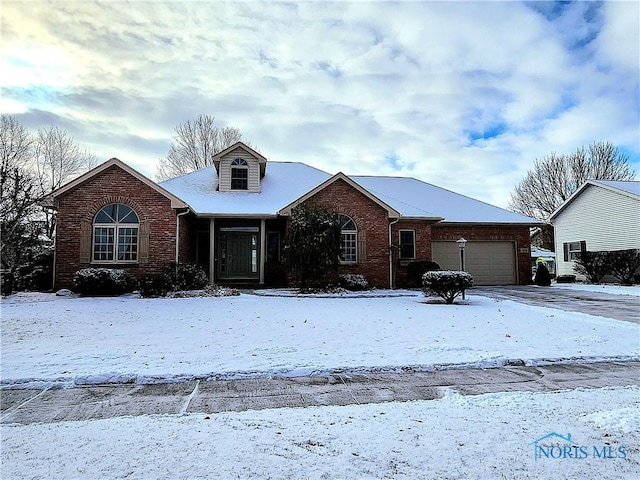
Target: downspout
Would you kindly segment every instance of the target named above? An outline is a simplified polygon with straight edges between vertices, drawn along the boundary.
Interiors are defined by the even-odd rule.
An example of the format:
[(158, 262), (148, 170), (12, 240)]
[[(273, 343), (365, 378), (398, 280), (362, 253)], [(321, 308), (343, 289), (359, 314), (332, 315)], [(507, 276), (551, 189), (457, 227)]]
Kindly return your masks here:
[(180, 217), (190, 212), (189, 208), (187, 207), (186, 211), (181, 213), (178, 213), (176, 217), (177, 222), (176, 225), (176, 236), (175, 257), (175, 262), (177, 266), (179, 263), (179, 246), (180, 224)]
[(393, 268), (394, 252), (392, 246), (392, 226), (399, 222), (400, 218), (397, 219), (389, 223), (389, 253), (389, 284), (391, 289), (395, 289), (393, 278)]

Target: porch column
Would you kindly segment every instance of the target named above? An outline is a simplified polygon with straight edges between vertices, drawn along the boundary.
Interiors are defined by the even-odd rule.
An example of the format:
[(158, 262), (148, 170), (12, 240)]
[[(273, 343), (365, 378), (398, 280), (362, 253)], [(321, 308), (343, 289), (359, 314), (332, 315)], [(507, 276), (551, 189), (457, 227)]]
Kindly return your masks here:
[(259, 280), (259, 284), (264, 286), (265, 280), (265, 275), (266, 253), (266, 220), (261, 218), (260, 231), (260, 257)]
[(211, 218), (209, 227), (210, 235), (210, 240), (209, 263), (209, 275), (210, 283), (213, 284), (215, 283), (215, 260), (217, 253), (215, 249), (215, 222), (214, 218)]

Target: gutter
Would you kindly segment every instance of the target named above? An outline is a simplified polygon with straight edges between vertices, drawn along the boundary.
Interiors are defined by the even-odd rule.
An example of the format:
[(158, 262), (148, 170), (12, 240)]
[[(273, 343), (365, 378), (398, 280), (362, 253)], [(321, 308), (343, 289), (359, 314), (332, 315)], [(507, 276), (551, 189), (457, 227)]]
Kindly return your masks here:
[(388, 238), (389, 236), (389, 284), (391, 289), (396, 289), (393, 281), (393, 257), (392, 238), (392, 226), (399, 222), (400, 218), (398, 218), (393, 221), (389, 223)]

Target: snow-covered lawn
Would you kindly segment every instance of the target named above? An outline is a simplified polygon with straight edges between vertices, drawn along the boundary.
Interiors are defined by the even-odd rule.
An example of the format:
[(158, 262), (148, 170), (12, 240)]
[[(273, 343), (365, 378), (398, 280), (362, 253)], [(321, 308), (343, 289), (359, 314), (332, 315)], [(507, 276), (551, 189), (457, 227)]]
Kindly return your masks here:
[[(619, 387), (587, 391), (581, 390), (553, 393), (506, 393), (463, 397), (451, 392), (440, 400), (341, 407), (319, 407), (173, 416), (146, 416), (62, 423), (2, 426), (2, 478), (19, 479), (211, 479), (360, 479), (383, 478), (426, 479), (636, 479), (640, 468), (639, 387)], [(551, 438), (539, 444), (549, 456), (535, 459), (535, 441), (553, 432), (572, 438), (571, 444)]]
[[(461, 396), (450, 390), (441, 400), (380, 404), (158, 416), (154, 415), (51, 424), (1, 425), (2, 478), (21, 479), (285, 478), (350, 479), (372, 478), (479, 479), (504, 478), (636, 478), (640, 470), (640, 386), (546, 393), (509, 393)], [(509, 359), (524, 359), (531, 363), (557, 359), (638, 358), (640, 351), (638, 324), (469, 295), (465, 304), (451, 306), (428, 304), (419, 293), (404, 296), (383, 298), (290, 298), (243, 295), (237, 297), (145, 300), (129, 296), (112, 299), (68, 298), (45, 294), (20, 294), (2, 300), (1, 376), (3, 388), (58, 383), (96, 383), (108, 380), (149, 382), (183, 378), (318, 374), (335, 369), (366, 370), (462, 365), (495, 366)], [(554, 436), (538, 444), (551, 456), (535, 459), (535, 441), (553, 432), (572, 439), (571, 445)]]
[(553, 359), (639, 357), (638, 324), (469, 295), (464, 305), (427, 304), (421, 293), (405, 292), (407, 296), (379, 298), (290, 298), (248, 295), (213, 298), (143, 299), (132, 296), (113, 298), (80, 298), (58, 297), (52, 294), (22, 294), (2, 300), (2, 330), (1, 377), (3, 384), (28, 380), (91, 383), (127, 381), (150, 382), (187, 377), (213, 378), (221, 377), (317, 374), (337, 369), (354, 370), (390, 370), (405, 366), (426, 369), (457, 364), (481, 366), (500, 366), (506, 359), (522, 359), (531, 363)]

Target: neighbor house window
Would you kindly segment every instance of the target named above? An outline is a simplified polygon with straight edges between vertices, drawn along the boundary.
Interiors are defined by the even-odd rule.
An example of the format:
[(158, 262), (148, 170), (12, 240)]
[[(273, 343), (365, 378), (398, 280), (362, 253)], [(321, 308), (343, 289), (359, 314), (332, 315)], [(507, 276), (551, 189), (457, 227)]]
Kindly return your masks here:
[(400, 230), (399, 234), (400, 236), (400, 259), (415, 259), (415, 230)]
[(95, 217), (93, 227), (93, 249), (92, 258), (93, 262), (124, 263), (138, 262), (139, 221), (136, 214), (129, 206), (122, 204), (111, 204), (102, 208)]
[(243, 159), (234, 159), (231, 165), (231, 190), (248, 190), (248, 163)]
[(564, 261), (574, 261), (578, 260), (578, 254), (581, 252), (586, 250), (586, 242), (583, 241), (573, 242), (564, 243)]
[(339, 220), (341, 227), (341, 263), (356, 263), (357, 259), (357, 228), (355, 223), (349, 216), (342, 214), (339, 215)]

